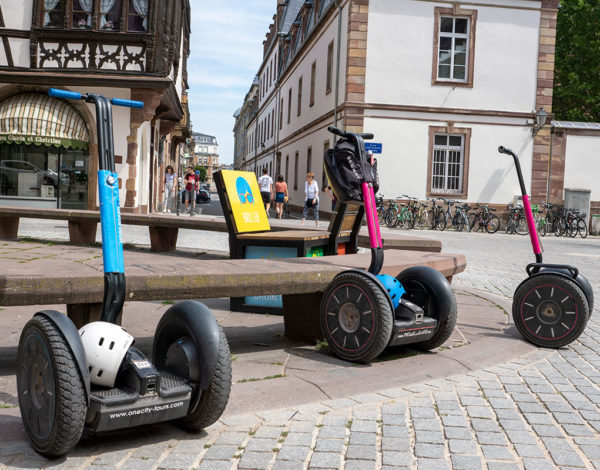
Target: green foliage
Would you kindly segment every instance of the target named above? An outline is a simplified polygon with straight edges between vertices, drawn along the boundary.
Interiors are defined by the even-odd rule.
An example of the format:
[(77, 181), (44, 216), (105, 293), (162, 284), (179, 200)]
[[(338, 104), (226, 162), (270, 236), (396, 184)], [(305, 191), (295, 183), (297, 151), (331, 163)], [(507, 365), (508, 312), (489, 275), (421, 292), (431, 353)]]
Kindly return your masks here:
[(561, 0), (558, 14), (556, 48), (553, 109), (557, 119), (576, 121), (600, 121), (600, 3), (596, 0)]
[(205, 182), (206, 180), (207, 175), (207, 171), (206, 167), (200, 166), (198, 165), (194, 167), (195, 172), (196, 170), (200, 172), (199, 176), (200, 178), (200, 182)]

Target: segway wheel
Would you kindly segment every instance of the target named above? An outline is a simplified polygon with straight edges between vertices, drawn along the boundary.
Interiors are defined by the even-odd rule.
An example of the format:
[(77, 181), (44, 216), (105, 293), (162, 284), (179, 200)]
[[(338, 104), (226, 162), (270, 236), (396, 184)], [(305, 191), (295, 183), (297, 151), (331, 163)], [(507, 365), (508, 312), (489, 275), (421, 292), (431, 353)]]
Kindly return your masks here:
[(343, 272), (335, 277), (324, 293), (321, 304), (320, 319), (323, 334), (331, 349), (341, 358), (348, 361), (368, 363), (379, 355), (386, 347), (391, 337), (393, 318), (392, 306), (388, 297), (381, 285), (364, 275), (354, 272)]
[(69, 452), (79, 441), (83, 430), (87, 411), (86, 391), (77, 367), (74, 355), (59, 329), (49, 320), (41, 315), (36, 315), (25, 326), (21, 334), (17, 354), (17, 388), (19, 405), (25, 429), (36, 451), (47, 456), (60, 456)]
[(224, 411), (228, 401), (231, 387), (232, 376), (230, 351), (227, 340), (223, 331), (219, 325), (219, 349), (217, 365), (215, 370), (213, 379), (208, 388), (200, 392), (200, 396), (196, 406), (188, 412), (187, 416), (178, 420), (181, 427), (189, 431), (198, 432), (216, 422), (220, 417)]
[(406, 291), (405, 298), (423, 309), (425, 316), (438, 320), (438, 325), (434, 335), (428, 340), (414, 344), (410, 346), (422, 350), (432, 350), (444, 344), (450, 337), (456, 325), (457, 319), (457, 308), (456, 299), (446, 278), (439, 271), (427, 266), (416, 266), (403, 271), (396, 276)]
[(514, 322), (517, 328), (526, 340), (538, 346), (550, 348), (558, 348), (569, 344), (578, 338), (584, 330), (590, 315), (588, 302), (581, 288), (571, 280), (561, 276), (548, 274), (535, 276), (524, 281), (515, 292), (512, 309)]

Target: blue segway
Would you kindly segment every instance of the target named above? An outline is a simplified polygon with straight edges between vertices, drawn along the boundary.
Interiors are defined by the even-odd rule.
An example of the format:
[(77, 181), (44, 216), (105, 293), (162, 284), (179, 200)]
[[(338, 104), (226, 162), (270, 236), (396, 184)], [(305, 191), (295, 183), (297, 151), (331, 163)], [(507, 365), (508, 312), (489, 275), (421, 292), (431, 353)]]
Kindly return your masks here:
[(17, 385), (19, 405), (25, 429), (36, 451), (46, 456), (59, 456), (67, 453), (78, 443), (85, 427), (94, 432), (110, 431), (153, 423), (175, 420), (186, 430), (198, 431), (214, 423), (222, 414), (228, 401), (231, 385), (231, 363), (228, 343), (222, 330), (208, 308), (199, 302), (183, 301), (168, 309), (159, 322), (154, 336), (152, 361), (133, 345), (134, 338), (116, 324), (123, 307), (126, 292), (119, 199), (118, 176), (115, 170), (113, 142), (112, 105), (143, 108), (143, 102), (51, 89), (48, 94), (52, 97), (84, 101), (95, 104), (98, 136), (99, 166), (98, 176), (104, 272), (104, 294), (100, 320), (83, 326), (79, 331), (70, 319), (57, 311), (40, 311), (26, 324), (21, 334), (17, 354)]

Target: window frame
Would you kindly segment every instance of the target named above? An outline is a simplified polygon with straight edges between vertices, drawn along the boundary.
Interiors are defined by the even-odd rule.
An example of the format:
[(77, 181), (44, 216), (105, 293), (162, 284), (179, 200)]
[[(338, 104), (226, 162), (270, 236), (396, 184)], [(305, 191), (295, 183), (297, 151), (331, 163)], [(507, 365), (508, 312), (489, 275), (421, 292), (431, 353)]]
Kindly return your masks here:
[(316, 76), (316, 60), (312, 62), (311, 69), (310, 91), (309, 103), (309, 107), (313, 107), (315, 100)]
[(292, 87), (290, 87), (288, 91), (288, 107), (287, 120), (287, 124), (290, 124), (291, 120), (292, 99)]
[[(429, 144), (428, 155), (427, 178), (427, 197), (444, 197), (451, 196), (455, 198), (462, 199), (467, 198), (468, 192), (468, 184), (471, 134), (472, 132), (471, 128), (456, 128), (451, 124), (445, 127), (441, 127), (429, 126)], [(462, 136), (463, 140), (462, 170), (461, 187), (460, 192), (441, 192), (432, 188), (434, 150), (435, 136), (440, 135)]]
[(307, 161), (306, 165), (307, 169), (307, 173), (311, 172), (312, 170), (312, 146), (308, 146), (307, 151)]
[(297, 98), (298, 102), (297, 107), (297, 116), (301, 116), (302, 110), (302, 86), (303, 78), (301, 75), (298, 80), (298, 91)]
[(328, 44), (327, 58), (327, 62), (326, 85), (326, 95), (331, 94), (333, 86), (333, 56), (334, 42), (333, 40)]
[[(473, 87), (475, 49), (476, 38), (477, 10), (469, 10), (461, 9), (456, 6), (453, 8), (434, 7), (434, 28), (433, 51), (432, 74), (432, 85), (437, 86), (455, 86), (471, 88)], [(439, 49), (440, 35), (441, 17), (466, 18), (469, 20), (469, 30), (467, 36), (467, 54), (465, 79), (461, 80), (438, 78), (438, 71)]]
[(298, 190), (298, 173), (299, 157), (299, 153), (297, 150), (295, 153), (295, 160), (294, 165), (295, 163), (294, 174), (294, 190)]
[[(325, 191), (325, 189), (328, 185), (328, 181), (323, 158), (322, 173), (323, 171), (322, 178), (322, 191)], [(328, 139), (323, 142), (323, 153), (324, 157), (327, 152), (330, 148), (330, 140)]]

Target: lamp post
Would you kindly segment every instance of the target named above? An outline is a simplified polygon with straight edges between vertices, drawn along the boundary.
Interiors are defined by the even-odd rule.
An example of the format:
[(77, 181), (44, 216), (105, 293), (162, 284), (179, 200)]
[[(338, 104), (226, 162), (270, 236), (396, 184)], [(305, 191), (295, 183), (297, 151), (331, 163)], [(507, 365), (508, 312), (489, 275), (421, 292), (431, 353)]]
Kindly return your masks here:
[(534, 137), (538, 133), (540, 129), (544, 127), (547, 121), (549, 114), (545, 111), (543, 107), (541, 107), (537, 112), (535, 116), (535, 121), (533, 125), (532, 134)]

